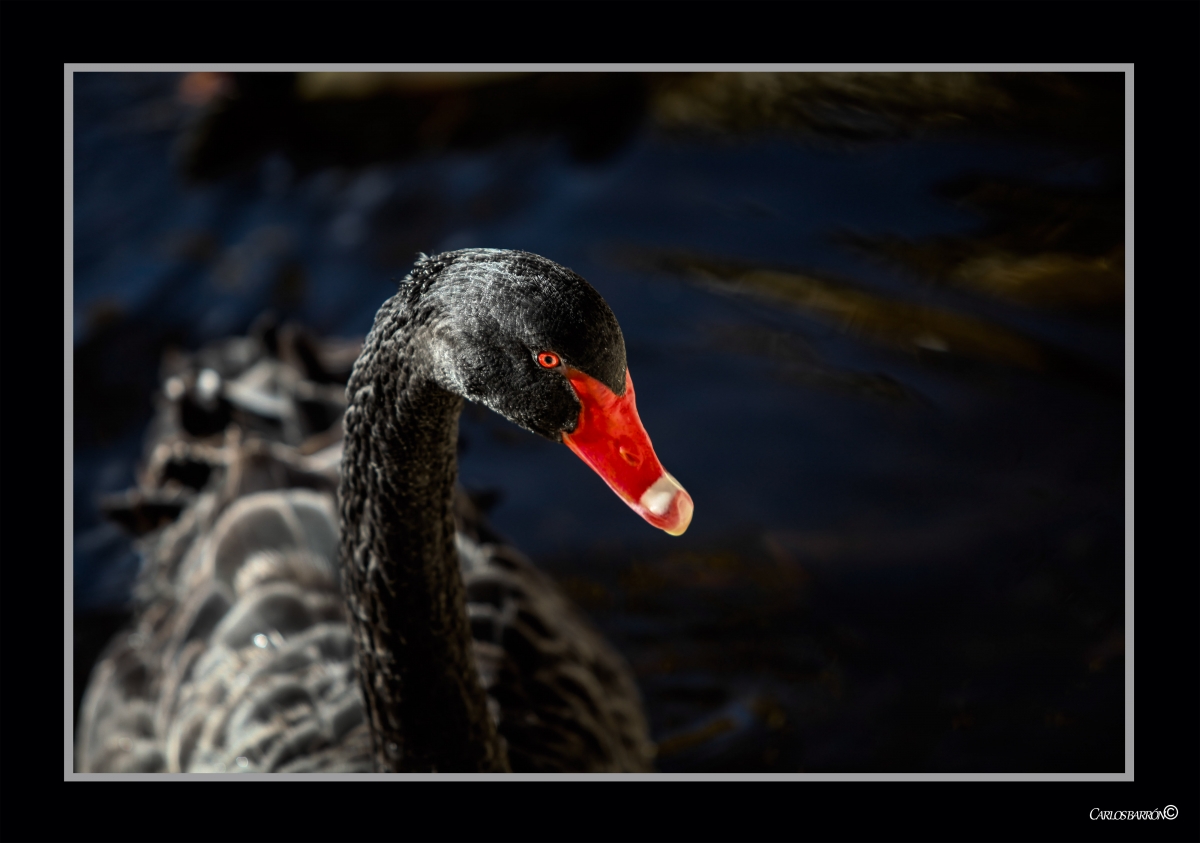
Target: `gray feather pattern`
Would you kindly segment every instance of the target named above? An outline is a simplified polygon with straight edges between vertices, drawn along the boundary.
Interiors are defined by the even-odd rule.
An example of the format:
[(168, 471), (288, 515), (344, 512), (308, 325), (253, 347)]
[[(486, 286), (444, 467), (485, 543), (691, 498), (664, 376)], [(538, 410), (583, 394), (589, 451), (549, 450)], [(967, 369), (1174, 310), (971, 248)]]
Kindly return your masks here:
[[(176, 518), (140, 539), (143, 567), (136, 591), (138, 607), (133, 626), (116, 637), (96, 664), (78, 716), (76, 769), (82, 772), (365, 772), (374, 769), (371, 740), (354, 665), (354, 646), (338, 575), (338, 518), (334, 497), (342, 444), (336, 436), (313, 454), (234, 424), (217, 436), (193, 437), (178, 427), (178, 399), (161, 401), (139, 486), (143, 496), (168, 494), (187, 501)], [(511, 547), (479, 540), (470, 502), (460, 495), (456, 502), (459, 529), (456, 539), (474, 645), (475, 664), (514, 771), (639, 771), (652, 769), (653, 750), (634, 679), (625, 663), (546, 576)], [(275, 388), (274, 403), (240, 396), (247, 407), (288, 407), (304, 377), (293, 366), (262, 353), (247, 356), (243, 340), (237, 365), (220, 370), (229, 382), (251, 369), (260, 388)], [(211, 479), (193, 494), (174, 485), (165, 466), (188, 461), (210, 467)], [(409, 284), (421, 285), (438, 257), (419, 262)], [(367, 384), (352, 404), (369, 404), (371, 385)], [(192, 360), (191, 382), (204, 355)]]

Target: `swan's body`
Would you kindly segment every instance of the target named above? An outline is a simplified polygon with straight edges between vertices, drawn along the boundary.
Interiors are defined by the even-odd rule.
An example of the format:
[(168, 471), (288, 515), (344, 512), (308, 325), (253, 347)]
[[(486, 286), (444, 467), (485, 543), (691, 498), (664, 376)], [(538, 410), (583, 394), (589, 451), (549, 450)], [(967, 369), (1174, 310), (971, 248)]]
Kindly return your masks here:
[[(603, 300), (581, 278), (537, 255), (491, 250), (467, 250), (424, 259), (381, 311), (348, 382), (344, 443), (326, 433), (326, 449), (308, 456), (283, 443), (240, 434), (235, 424), (202, 440), (164, 424), (142, 484), (144, 494), (160, 494), (173, 462), (209, 465), (206, 480), (173, 522), (148, 536), (135, 629), (117, 637), (96, 667), (79, 715), (79, 771), (650, 770), (653, 754), (636, 686), (627, 666), (548, 580), (518, 553), (498, 543), (455, 488), (455, 442), (462, 397), (479, 401), (535, 432), (570, 444), (643, 518), (671, 532), (682, 532), (691, 516), (691, 500), (660, 467), (636, 419), (619, 328)], [(225, 395), (236, 395), (243, 376), (226, 377)], [(241, 408), (259, 407), (243, 388)], [(618, 447), (624, 462), (610, 466)]]

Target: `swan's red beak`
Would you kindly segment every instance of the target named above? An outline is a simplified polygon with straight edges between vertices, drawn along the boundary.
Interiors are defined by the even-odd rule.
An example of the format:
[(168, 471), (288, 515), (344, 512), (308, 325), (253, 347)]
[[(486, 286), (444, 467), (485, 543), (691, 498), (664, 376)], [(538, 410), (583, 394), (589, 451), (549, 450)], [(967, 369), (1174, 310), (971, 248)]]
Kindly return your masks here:
[(650, 524), (676, 536), (684, 533), (692, 519), (693, 505), (691, 497), (674, 478), (662, 468), (636, 410), (633, 385), (627, 369), (625, 395), (619, 396), (601, 382), (579, 371), (568, 368), (567, 375), (582, 405), (578, 423), (574, 433), (563, 433), (564, 443), (588, 465), (599, 474), (617, 495)]

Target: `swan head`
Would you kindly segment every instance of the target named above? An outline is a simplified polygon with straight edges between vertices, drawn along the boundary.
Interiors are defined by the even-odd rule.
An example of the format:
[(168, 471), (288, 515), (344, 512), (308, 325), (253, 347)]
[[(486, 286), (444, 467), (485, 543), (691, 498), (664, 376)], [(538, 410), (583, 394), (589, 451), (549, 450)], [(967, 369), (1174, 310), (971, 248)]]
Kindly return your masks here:
[(660, 463), (637, 413), (622, 333), (613, 313), (599, 293), (579, 275), (545, 258), (528, 252), (471, 248), (421, 259), (407, 280), (415, 312), (421, 314), (431, 375), (442, 387), (489, 408), (526, 429), (567, 446), (604, 479), (611, 489), (647, 522), (673, 535), (683, 534), (690, 522), (693, 510), (691, 497)]

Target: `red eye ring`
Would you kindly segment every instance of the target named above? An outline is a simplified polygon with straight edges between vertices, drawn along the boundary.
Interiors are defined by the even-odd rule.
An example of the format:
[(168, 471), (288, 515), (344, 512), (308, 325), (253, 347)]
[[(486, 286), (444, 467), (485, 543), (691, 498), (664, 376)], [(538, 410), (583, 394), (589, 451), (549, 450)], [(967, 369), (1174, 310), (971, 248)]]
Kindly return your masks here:
[(540, 365), (545, 368), (556, 368), (560, 363), (560, 358), (552, 352), (546, 351), (538, 354), (537, 359)]

